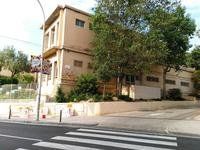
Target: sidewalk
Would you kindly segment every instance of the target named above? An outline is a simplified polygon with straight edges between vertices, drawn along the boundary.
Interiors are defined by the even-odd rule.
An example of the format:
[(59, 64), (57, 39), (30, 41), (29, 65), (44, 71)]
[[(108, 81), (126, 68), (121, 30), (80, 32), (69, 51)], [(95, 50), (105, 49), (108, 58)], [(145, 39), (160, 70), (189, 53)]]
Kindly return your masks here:
[[(104, 116), (87, 117), (83, 116), (81, 117), (77, 116), (69, 117), (63, 117), (61, 123), (59, 123), (59, 117), (48, 117), (45, 119), (40, 119), (40, 121), (39, 122), (35, 121), (34, 117), (26, 118), (12, 117), (9, 121), (5, 116), (3, 117), (1, 116), (0, 120), (8, 122), (27, 123), (35, 124), (50, 125), (69, 126), (67, 125), (80, 126), (88, 126), (103, 127), (130, 130), (146, 132), (154, 132), (164, 134), (174, 134), (193, 135), (200, 136), (200, 123), (199, 114), (196, 114), (198, 119), (183, 119), (179, 118), (180, 114), (187, 116), (180, 110), (164, 110), (168, 113), (174, 111), (173, 115), (171, 115), (173, 114), (167, 115), (171, 117), (167, 117), (166, 113), (163, 113), (165, 111), (158, 111), (156, 113), (150, 114), (154, 111), (150, 112), (131, 112), (127, 113), (115, 114)], [(185, 112), (191, 115), (192, 111), (187, 109)], [(199, 112), (198, 108), (192, 112)], [(177, 118), (173, 117), (176, 113)], [(152, 115), (154, 117), (148, 117)], [(165, 117), (160, 117), (163, 116)]]

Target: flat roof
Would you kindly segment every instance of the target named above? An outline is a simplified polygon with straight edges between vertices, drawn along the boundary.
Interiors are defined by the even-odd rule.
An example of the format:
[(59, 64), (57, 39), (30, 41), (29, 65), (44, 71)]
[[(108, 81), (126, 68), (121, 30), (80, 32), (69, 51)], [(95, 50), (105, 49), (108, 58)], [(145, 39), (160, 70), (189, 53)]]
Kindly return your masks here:
[[(45, 29), (49, 27), (52, 23), (52, 21), (53, 23), (58, 16), (59, 16), (60, 10), (68, 9), (76, 12), (87, 16), (89, 17), (92, 15), (90, 13), (83, 11), (74, 7), (67, 5), (63, 5), (65, 6), (58, 5), (56, 8), (47, 19), (45, 22)], [(43, 24), (41, 27), (42, 30), (43, 26)]]

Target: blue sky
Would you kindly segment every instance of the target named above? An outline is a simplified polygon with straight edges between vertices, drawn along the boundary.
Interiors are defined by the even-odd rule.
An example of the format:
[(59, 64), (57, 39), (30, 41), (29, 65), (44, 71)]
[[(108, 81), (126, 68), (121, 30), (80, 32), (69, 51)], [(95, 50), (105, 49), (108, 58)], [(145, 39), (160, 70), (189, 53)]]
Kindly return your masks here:
[[(8, 45), (12, 45), (18, 50), (23, 51), (28, 54), (32, 54), (35, 55), (41, 52), (42, 33), (40, 27), (43, 21), (42, 13), (38, 4), (36, 0), (5, 0), (1, 2), (0, 9), (0, 16), (1, 20), (0, 29), (0, 49), (2, 49)], [(85, 11), (90, 12), (95, 5), (95, 0), (40, 0), (44, 8), (47, 18), (50, 14), (56, 7), (59, 4), (63, 5), (66, 4), (73, 6), (77, 8)], [(200, 28), (200, 1), (196, 0), (182, 0), (183, 5), (186, 7), (187, 11), (195, 21), (199, 30)], [(191, 44), (198, 45), (200, 39), (196, 38), (191, 40)], [(21, 41), (13, 40), (15, 39), (20, 39)], [(14, 39), (9, 39), (13, 37)]]

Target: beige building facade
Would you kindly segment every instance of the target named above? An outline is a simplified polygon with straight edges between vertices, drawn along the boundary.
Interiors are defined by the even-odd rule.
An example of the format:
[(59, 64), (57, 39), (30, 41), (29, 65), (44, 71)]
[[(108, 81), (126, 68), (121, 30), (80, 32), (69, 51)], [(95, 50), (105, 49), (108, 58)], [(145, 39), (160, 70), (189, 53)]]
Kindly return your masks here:
[[(46, 21), (45, 32), (45, 41), (44, 50), (43, 54), (44, 58), (50, 60), (51, 66), (51, 71), (50, 75), (43, 75), (42, 91), (43, 95), (54, 96), (58, 87), (61, 87), (65, 93), (69, 92), (73, 88), (74, 84), (75, 78), (81, 74), (91, 72), (93, 71), (91, 67), (91, 61), (92, 61), (90, 52), (92, 39), (95, 35), (91, 29), (91, 25), (90, 14), (77, 9), (70, 6), (58, 6)], [(167, 74), (167, 78), (166, 85), (167, 89), (176, 88), (180, 88), (184, 94), (190, 94), (193, 90), (193, 84), (191, 80), (192, 74), (194, 70), (186, 68), (183, 68), (181, 72), (176, 72), (172, 70)], [(160, 66), (155, 66), (157, 67), (152, 67), (151, 73), (147, 75), (142, 75), (142, 77), (135, 76), (129, 77), (125, 77), (124, 81), (125, 85), (127, 80), (131, 79), (129, 82), (134, 85), (141, 85), (149, 87), (154, 87), (162, 89), (163, 82), (162, 79), (162, 70)], [(110, 91), (114, 92), (115, 82), (107, 87)]]

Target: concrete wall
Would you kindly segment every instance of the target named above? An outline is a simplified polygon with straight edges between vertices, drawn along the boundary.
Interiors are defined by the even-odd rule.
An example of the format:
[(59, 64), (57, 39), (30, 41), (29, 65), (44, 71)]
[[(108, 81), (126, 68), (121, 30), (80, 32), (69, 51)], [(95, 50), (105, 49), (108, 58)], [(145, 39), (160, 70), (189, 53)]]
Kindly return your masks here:
[[(63, 112), (63, 116), (67, 115), (70, 108), (71, 115), (88, 116), (95, 116), (108, 114), (124, 112), (135, 111), (141, 111), (139, 110), (146, 111), (163, 109), (176, 108), (184, 108), (200, 106), (200, 104), (196, 101), (171, 101), (139, 102), (127, 102), (120, 101), (116, 102), (104, 102), (90, 103), (86, 102), (78, 103), (70, 103), (42, 103), (41, 106), (41, 115), (46, 114), (44, 115), (58, 116), (61, 109)], [(8, 116), (9, 108), (10, 104), (12, 108), (12, 115), (15, 116), (23, 115), (27, 115), (28, 110), (29, 108), (29, 115), (34, 115), (36, 112), (36, 104), (35, 102), (32, 102), (28, 103), (1, 103), (0, 108), (0, 117), (4, 116)]]

